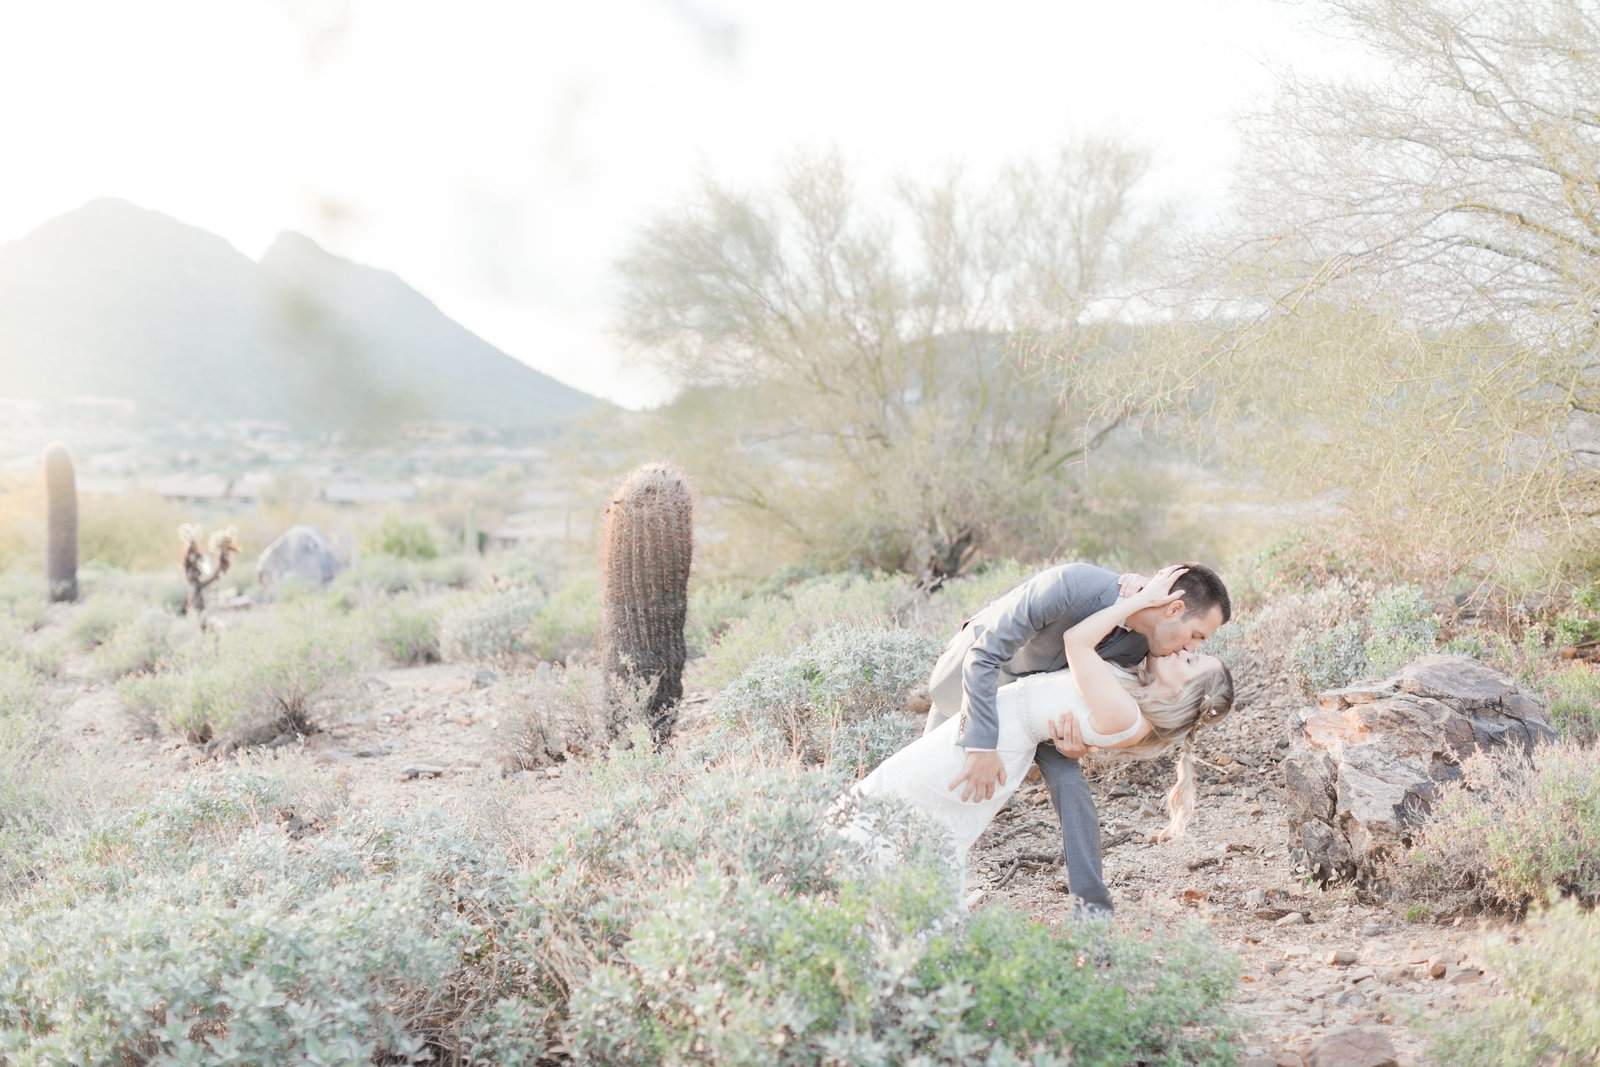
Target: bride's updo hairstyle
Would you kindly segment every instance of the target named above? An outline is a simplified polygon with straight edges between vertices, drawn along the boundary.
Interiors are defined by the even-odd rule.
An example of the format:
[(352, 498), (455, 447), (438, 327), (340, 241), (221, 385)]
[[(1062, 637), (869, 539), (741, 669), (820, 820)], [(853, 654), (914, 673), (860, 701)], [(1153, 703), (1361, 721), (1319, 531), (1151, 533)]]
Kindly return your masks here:
[(1123, 684), (1138, 704), (1143, 715), (1152, 725), (1151, 731), (1138, 743), (1112, 751), (1141, 759), (1153, 759), (1174, 752), (1178, 753), (1176, 781), (1167, 795), (1169, 823), (1157, 836), (1157, 840), (1168, 840), (1181, 834), (1195, 807), (1195, 793), (1192, 752), (1196, 734), (1201, 727), (1213, 725), (1223, 720), (1233, 708), (1235, 689), (1231, 673), (1225, 665), (1194, 678), (1176, 692), (1155, 682), (1145, 663), (1140, 662), (1133, 678), (1124, 679)]

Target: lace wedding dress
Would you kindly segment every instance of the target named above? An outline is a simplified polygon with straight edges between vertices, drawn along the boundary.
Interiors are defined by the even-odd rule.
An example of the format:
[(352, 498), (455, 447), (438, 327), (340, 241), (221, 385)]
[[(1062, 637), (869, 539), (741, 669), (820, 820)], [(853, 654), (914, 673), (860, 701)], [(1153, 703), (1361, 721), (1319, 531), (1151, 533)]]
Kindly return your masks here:
[(997, 690), (999, 735), (996, 749), (1005, 766), (1005, 782), (987, 802), (962, 802), (959, 788), (953, 792), (946, 787), (962, 773), (967, 751), (955, 742), (960, 715), (956, 715), (885, 760), (855, 788), (863, 795), (888, 794), (900, 796), (946, 823), (952, 834), (958, 860), (964, 869), (967, 852), (1012, 793), (1020, 786), (1040, 743), (1051, 741), (1050, 722), (1066, 711), (1077, 718), (1085, 744), (1108, 747), (1127, 740), (1139, 730), (1140, 722), (1115, 735), (1104, 735), (1091, 728), (1088, 708), (1066, 669), (1027, 676)]

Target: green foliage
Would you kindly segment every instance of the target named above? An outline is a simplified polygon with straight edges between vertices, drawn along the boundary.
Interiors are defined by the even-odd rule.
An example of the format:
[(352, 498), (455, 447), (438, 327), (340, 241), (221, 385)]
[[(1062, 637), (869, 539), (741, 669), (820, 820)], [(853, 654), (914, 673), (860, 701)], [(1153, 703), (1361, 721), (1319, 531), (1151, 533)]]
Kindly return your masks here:
[(1600, 736), (1600, 673), (1585, 664), (1577, 663), (1564, 669), (1551, 672), (1542, 678), (1542, 686), (1550, 697), (1552, 722), (1565, 737), (1581, 742), (1591, 742)]
[(313, 599), (279, 607), (264, 623), (210, 633), (179, 648), (151, 677), (126, 677), (117, 685), (118, 696), (132, 709), (147, 715), (162, 726), (198, 743), (222, 736), (262, 742), (283, 731), (305, 732), (314, 700), (333, 685), (349, 677), (362, 663), (371, 639), (360, 619), (334, 615)]
[(1600, 985), (1600, 913), (1583, 910), (1572, 901), (1562, 901), (1531, 916), (1517, 934), (1495, 936), (1485, 946), (1482, 957), (1500, 978), (1503, 993), (1470, 1006), (1464, 1014), (1451, 1014), (1449, 1025), (1436, 1028), (1434, 1054), (1440, 1063), (1468, 1066), (1493, 1063), (1502, 1067), (1534, 1067), (1545, 1064), (1572, 1065), (1600, 1062), (1600, 1001), (1593, 993)]
[(438, 610), (424, 605), (414, 599), (391, 602), (376, 610), (374, 638), (379, 650), (396, 664), (407, 666), (437, 662), (441, 659), (440, 614)]
[(1566, 609), (1550, 620), (1550, 627), (1556, 647), (1572, 646), (1600, 635), (1600, 586), (1590, 585), (1577, 590), (1573, 595)]
[(729, 583), (703, 583), (696, 583), (690, 590), (685, 634), (690, 656), (704, 655), (738, 620), (744, 618), (749, 608), (750, 597)]
[(1345, 622), (1332, 627), (1320, 636), (1304, 639), (1294, 647), (1293, 660), (1301, 674), (1304, 686), (1314, 692), (1348, 685), (1368, 670), (1361, 625), (1354, 622)]
[(134, 618), (122, 624), (94, 652), (94, 672), (98, 677), (114, 681), (127, 676), (153, 673), (173, 649), (174, 617), (161, 609), (147, 609)]
[(598, 572), (584, 571), (571, 578), (551, 595), (548, 601), (529, 622), (523, 639), (524, 647), (540, 659), (566, 662), (575, 654), (593, 646), (600, 624), (600, 593)]
[(535, 586), (520, 586), (486, 593), (462, 604), (446, 613), (441, 623), (440, 634), (441, 646), (447, 659), (504, 657), (528, 651), (528, 626), (548, 602), (547, 595)]
[(893, 606), (905, 598), (911, 587), (904, 576), (845, 574), (809, 578), (769, 594), (748, 599), (746, 615), (733, 624), (709, 651), (702, 681), (717, 689), (740, 675), (761, 655), (783, 654), (827, 627), (881, 624)]
[[(76, 855), (32, 900), (15, 905), (0, 939), (0, 1046), (10, 1063), (147, 1061), (240, 1064), (410, 1062), (431, 1049), (446, 1055), (462, 1045), (461, 1026), (508, 995), (533, 991), (517, 982), (511, 954), (532, 948), (521, 909), (526, 897), (497, 854), (464, 837), (442, 811), (383, 818), (358, 815), (305, 829), (281, 780), (251, 773), (234, 772), (188, 784), (143, 812), (111, 818), (84, 839)], [(279, 823), (302, 827), (297, 841)], [(478, 1040), (482, 1051), (493, 1052), (492, 1037)]]
[(727, 726), (750, 737), (748, 744), (815, 762), (829, 763), (853, 775), (876, 763), (916, 736), (917, 724), (897, 712), (906, 690), (925, 680), (942, 647), (936, 639), (898, 628), (840, 627), (824, 631), (785, 656), (762, 656), (720, 694), (712, 708)]
[(1600, 750), (1566, 742), (1539, 748), (1532, 760), (1515, 753), (1474, 755), (1461, 763), (1462, 780), (1449, 784), (1418, 835), (1412, 864), (1397, 867), (1397, 878), (1417, 892), (1465, 893), (1470, 900), (1494, 907), (1516, 909), (1560, 895), (1570, 895), (1590, 904), (1600, 902)]
[(430, 584), (456, 589), (465, 589), (477, 584), (483, 577), (483, 566), (475, 557), (451, 554), (425, 561), (421, 565), (422, 578)]
[[(562, 838), (544, 873), (556, 929), (585, 932), (585, 949), (555, 945), (575, 958), (591, 952), (603, 960), (572, 991), (567, 1042), (578, 1061), (638, 1065), (690, 1061), (713, 1064), (918, 1063), (1067, 1063), (1117, 1064), (1135, 1060), (1224, 1062), (1227, 1056), (1222, 1010), (1236, 971), (1202, 927), (1186, 929), (1172, 941), (1122, 936), (1104, 924), (1049, 930), (997, 909), (968, 918), (956, 906), (957, 879), (938, 836), (915, 814), (893, 803), (870, 803), (855, 813), (838, 801), (827, 778), (768, 771), (738, 777), (708, 776), (690, 784), (682, 802), (664, 807), (637, 793), (592, 818), (591, 828)], [(824, 829), (863, 821), (874, 827), (870, 843)], [(883, 866), (875, 858), (881, 845), (897, 858)], [(631, 932), (627, 939), (597, 940), (620, 928)]]
[(355, 602), (366, 602), (385, 596), (390, 596), (418, 589), (421, 584), (418, 565), (413, 559), (394, 554), (373, 552), (366, 555), (353, 565), (342, 570), (335, 578), (332, 586), (334, 590), (348, 590), (357, 594)]
[(1401, 585), (1385, 591), (1374, 599), (1369, 624), (1369, 634), (1363, 649), (1369, 670), (1378, 677), (1387, 677), (1418, 656), (1434, 650), (1438, 629), (1432, 603), (1417, 586)]
[(438, 545), (429, 526), (423, 521), (403, 521), (396, 512), (390, 512), (385, 515), (372, 546), (376, 552), (402, 559), (417, 560), (434, 560), (440, 555)]
[(68, 637), (81, 650), (90, 652), (110, 639), (115, 631), (134, 619), (140, 611), (140, 605), (130, 600), (118, 597), (88, 597), (74, 615), (67, 629)]

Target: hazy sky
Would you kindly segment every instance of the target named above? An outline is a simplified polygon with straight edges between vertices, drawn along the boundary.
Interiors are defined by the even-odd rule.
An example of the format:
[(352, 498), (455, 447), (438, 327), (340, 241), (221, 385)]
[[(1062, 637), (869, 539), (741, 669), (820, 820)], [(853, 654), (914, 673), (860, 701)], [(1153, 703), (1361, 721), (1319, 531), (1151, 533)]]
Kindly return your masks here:
[(1232, 116), (1270, 92), (1271, 68), (1319, 59), (1294, 5), (1257, 0), (1163, 0), (948, 3), (811, 0), (460, 0), (426, 3), (403, 0), (0, 0), (0, 243), (98, 196), (118, 196), (221, 234), (247, 255), (258, 256), (280, 229), (300, 229), (337, 254), (395, 271), (464, 324), (514, 356), (584, 390), (636, 406), (662, 398), (664, 383), (629, 360), (612, 331), (613, 262), (638, 224), (683, 195), (699, 173), (760, 182), (794, 149), (838, 147), (867, 184), (961, 160), (983, 170), (1021, 153), (1044, 153), (1073, 131), (1119, 131), (1155, 152), (1157, 184), (1206, 213), (1222, 204), (1235, 149)]

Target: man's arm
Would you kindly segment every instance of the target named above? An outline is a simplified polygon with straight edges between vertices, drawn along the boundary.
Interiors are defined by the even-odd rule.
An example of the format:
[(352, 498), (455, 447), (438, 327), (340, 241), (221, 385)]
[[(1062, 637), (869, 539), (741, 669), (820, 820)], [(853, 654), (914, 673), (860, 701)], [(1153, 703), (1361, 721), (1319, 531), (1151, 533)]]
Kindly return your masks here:
[(1092, 565), (1079, 563), (1051, 569), (1033, 577), (978, 614), (970, 624), (977, 629), (974, 641), (963, 662), (962, 676), (967, 718), (957, 742), (970, 750), (993, 750), (999, 737), (996, 698), (999, 670), (1030, 638), (1056, 621), (1066, 619), (1069, 625), (1099, 609), (1107, 598), (1115, 599), (1117, 575)]

